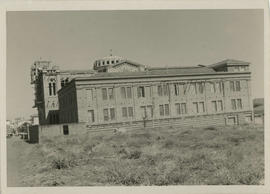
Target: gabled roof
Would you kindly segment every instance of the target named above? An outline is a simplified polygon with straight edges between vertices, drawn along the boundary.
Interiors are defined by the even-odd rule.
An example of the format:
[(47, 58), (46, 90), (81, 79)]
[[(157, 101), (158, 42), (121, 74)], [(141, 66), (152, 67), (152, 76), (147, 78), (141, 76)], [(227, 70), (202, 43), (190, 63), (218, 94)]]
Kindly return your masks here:
[(248, 65), (251, 63), (244, 61), (232, 59), (227, 59), (225, 60), (224, 60), (220, 62), (209, 65), (208, 67), (220, 67), (226, 65), (230, 65), (228, 66), (233, 65)]

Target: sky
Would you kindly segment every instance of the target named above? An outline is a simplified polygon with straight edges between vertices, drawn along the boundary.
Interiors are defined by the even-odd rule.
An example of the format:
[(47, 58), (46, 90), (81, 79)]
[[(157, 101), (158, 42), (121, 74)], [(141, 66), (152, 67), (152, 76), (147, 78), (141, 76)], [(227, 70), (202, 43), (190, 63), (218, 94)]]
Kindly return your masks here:
[(236, 59), (251, 62), (252, 80), (252, 98), (264, 97), (264, 60), (264, 41), (263, 10), (136, 10), (130, 11), (125, 10), (121, 11), (48, 11), (8, 12), (7, 17), (7, 70), (6, 74), (7, 80), (6, 85), (7, 119), (12, 119), (16, 117), (26, 117), (37, 112), (32, 107), (34, 103), (34, 92), (33, 87), (30, 83), (30, 68), (34, 61), (39, 59), (50, 60), (61, 69), (92, 69), (94, 60), (110, 55), (110, 48), (113, 55), (121, 56), (136, 62), (154, 67), (175, 66), (192, 66), (200, 64), (207, 65), (226, 59)]

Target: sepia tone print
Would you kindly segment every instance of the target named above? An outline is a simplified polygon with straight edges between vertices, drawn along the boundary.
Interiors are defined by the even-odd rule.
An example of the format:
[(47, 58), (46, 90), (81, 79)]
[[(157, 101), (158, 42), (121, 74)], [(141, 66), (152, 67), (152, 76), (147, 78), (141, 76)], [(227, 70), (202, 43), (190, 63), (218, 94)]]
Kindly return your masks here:
[[(119, 185), (123, 186), (176, 185), (264, 185), (264, 117), (263, 80), (259, 73), (263, 72), (263, 61), (259, 50), (263, 45), (263, 30), (246, 24), (247, 15), (254, 26), (260, 23), (263, 15), (262, 10), (172, 10), (145, 11), (92, 11), (82, 12), (78, 11), (22, 13), (10, 12), (8, 16), (8, 30), (16, 27), (14, 20), (21, 16), (30, 19), (34, 24), (29, 24), (27, 19), (23, 20), (30, 27), (36, 27), (41, 24), (44, 29), (49, 28), (48, 34), (41, 36), (34, 34), (34, 38), (42, 38), (37, 49), (46, 50), (44, 39), (50, 41), (51, 36), (59, 36), (64, 31), (57, 26), (69, 27), (78, 35), (75, 39), (72, 33), (66, 32), (63, 44), (72, 39), (81, 43), (75, 46), (82, 51), (68, 53), (69, 49), (51, 53), (48, 59), (38, 57), (11, 46), (15, 50), (23, 52), (33, 61), (23, 65), (23, 70), (28, 72), (28, 78), (21, 78), (33, 92), (30, 111), (26, 113), (30, 118), (17, 117), (7, 121), (7, 170), (8, 186), (106, 186)], [(152, 28), (146, 28), (141, 37), (136, 37), (136, 33), (129, 31), (127, 27), (142, 26), (158, 27), (153, 21), (158, 22), (163, 18), (167, 23), (168, 32), (161, 28), (162, 36), (154, 37)], [(204, 44), (198, 53), (202, 62), (193, 63), (196, 54), (191, 49), (183, 53), (183, 48), (188, 48), (190, 44), (173, 32), (184, 31), (191, 45)], [(255, 31), (238, 41), (244, 40), (254, 44), (257, 50), (249, 49), (242, 44), (230, 42), (232, 36), (240, 39), (238, 32), (241, 28)], [(202, 32), (195, 31), (189, 27), (183, 28), (177, 27), (178, 22), (188, 22), (195, 27), (200, 24)], [(86, 44), (88, 37), (84, 30), (94, 31), (92, 45)], [(105, 31), (92, 18), (107, 26), (116, 25), (110, 32)], [(58, 65), (57, 59), (61, 61), (64, 55), (73, 65)], [(114, 44), (101, 40), (98, 33), (104, 33), (109, 40), (119, 42)], [(196, 16), (204, 17), (206, 28), (196, 20), (189, 19)], [(153, 48), (156, 41), (164, 42), (164, 48)], [(13, 69), (12, 62), (7, 67), (7, 77), (13, 77), (9, 68)], [(16, 109), (8, 108), (8, 114), (17, 116)], [(191, 62), (186, 65), (182, 62), (177, 49), (181, 50), (181, 58)], [(74, 65), (77, 58), (88, 66)], [(131, 39), (140, 42), (131, 46), (126, 43)], [(158, 52), (146, 57), (145, 52), (150, 52), (150, 48)], [(20, 36), (13, 33), (10, 45)], [(116, 48), (125, 54), (117, 56), (114, 52)], [(210, 25), (207, 21), (214, 17), (219, 18)], [(80, 26), (77, 22), (81, 22), (82, 18), (89, 21)], [(261, 36), (260, 41), (251, 39), (254, 35)], [(210, 30), (216, 28), (220, 37), (214, 37), (217, 33)], [(214, 40), (205, 41), (208, 37), (212, 34)], [(144, 29), (133, 28), (138, 34)], [(221, 45), (216, 43), (220, 38), (224, 39)], [(97, 50), (102, 41), (102, 52)], [(67, 17), (74, 23), (65, 23)], [(91, 55), (92, 61), (83, 59)], [(30, 98), (21, 92), (22, 98)], [(174, 45), (171, 40), (180, 41)], [(220, 53), (224, 46), (226, 53)], [(165, 63), (158, 61), (165, 57)], [(46, 23), (42, 17), (49, 18)], [(13, 54), (10, 62), (17, 56)], [(142, 38), (148, 43), (143, 45)], [(137, 20), (141, 16), (145, 21)], [(53, 22), (56, 30), (50, 26)], [(36, 52), (33, 47), (29, 52)], [(60, 23), (52, 21), (52, 17)], [(133, 49), (137, 51), (135, 56)], [(27, 58), (19, 55), (17, 57)]]

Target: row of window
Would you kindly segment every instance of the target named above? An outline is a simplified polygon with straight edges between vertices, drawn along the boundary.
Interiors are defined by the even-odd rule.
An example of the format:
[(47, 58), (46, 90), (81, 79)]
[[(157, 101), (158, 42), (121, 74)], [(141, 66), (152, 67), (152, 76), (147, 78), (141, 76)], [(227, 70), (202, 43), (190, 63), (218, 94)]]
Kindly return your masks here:
[[(115, 108), (105, 108), (107, 109), (103, 109), (104, 122), (105, 121), (110, 121), (116, 120), (116, 115)], [(141, 106), (140, 109), (142, 118), (152, 118), (153, 116), (153, 107), (152, 105), (149, 105), (145, 106)], [(193, 102), (192, 105), (193, 112), (198, 113), (202, 113), (206, 112), (205, 107), (205, 102), (201, 101), (203, 102)], [(187, 108), (187, 104), (185, 103), (175, 103), (175, 108), (177, 116), (178, 115), (183, 115), (188, 113)], [(223, 101), (221, 100), (214, 100), (216, 101), (211, 101), (211, 106), (213, 111), (216, 112), (221, 112), (224, 110), (223, 105)], [(169, 104), (163, 104), (159, 105), (159, 115), (162, 117), (166, 116), (170, 116), (170, 108)], [(134, 112), (133, 107), (122, 107), (122, 118), (133, 118), (134, 116)], [(240, 99), (232, 99), (231, 101), (233, 110), (242, 109), (242, 100)], [(90, 123), (95, 121), (94, 116), (94, 111), (89, 109), (88, 114), (89, 119)]]
[(56, 95), (56, 83), (54, 82), (49, 82), (49, 96)]
[(107, 65), (111, 64), (115, 64), (119, 63), (119, 60), (114, 60), (116, 61), (112, 60), (107, 60), (106, 62), (104, 61), (96, 61), (96, 64), (95, 65), (99, 67), (102, 65), (108, 64)]
[[(201, 82), (197, 82), (199, 83), (191, 83), (189, 87), (191, 94), (203, 94), (205, 90), (205, 84)], [(137, 97), (139, 98), (150, 97), (152, 96), (152, 92), (150, 86), (141, 86), (137, 87)], [(102, 99), (105, 100), (110, 100), (115, 98), (114, 88), (102, 88)], [(169, 96), (170, 92), (169, 84), (162, 84), (157, 86), (157, 90), (158, 96)], [(224, 86), (222, 82), (217, 82), (213, 83), (210, 83), (210, 89), (211, 93), (223, 93), (224, 89)], [(181, 94), (186, 94), (187, 86), (186, 84), (174, 84), (174, 94), (175, 96), (179, 96)], [(121, 98), (124, 99), (131, 99), (132, 97), (132, 87), (122, 87), (120, 88)], [(241, 87), (240, 86), (240, 81), (230, 81), (230, 90), (233, 91), (240, 91)], [(93, 99), (93, 91), (90, 89), (87, 90), (87, 95), (90, 100)]]

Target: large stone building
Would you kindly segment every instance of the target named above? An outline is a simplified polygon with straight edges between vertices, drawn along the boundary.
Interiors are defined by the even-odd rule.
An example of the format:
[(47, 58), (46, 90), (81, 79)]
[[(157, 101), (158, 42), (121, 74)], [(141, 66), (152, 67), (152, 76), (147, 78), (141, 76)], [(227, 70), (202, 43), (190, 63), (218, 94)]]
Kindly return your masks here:
[(120, 57), (110, 56), (94, 62), (93, 70), (81, 71), (61, 71), (49, 62), (43, 61), (36, 62), (32, 68), (32, 83), (35, 84), (36, 92), (36, 96), (35, 105), (38, 109), (40, 125), (58, 123), (66, 124), (71, 123), (83, 123), (89, 127), (108, 126), (119, 126), (142, 127), (177, 125), (214, 125), (237, 124), (253, 121), (253, 111), (251, 95), (251, 74), (248, 62), (228, 59), (211, 65), (206, 66), (200, 65), (192, 67), (179, 67), (153, 68), (124, 59)]

